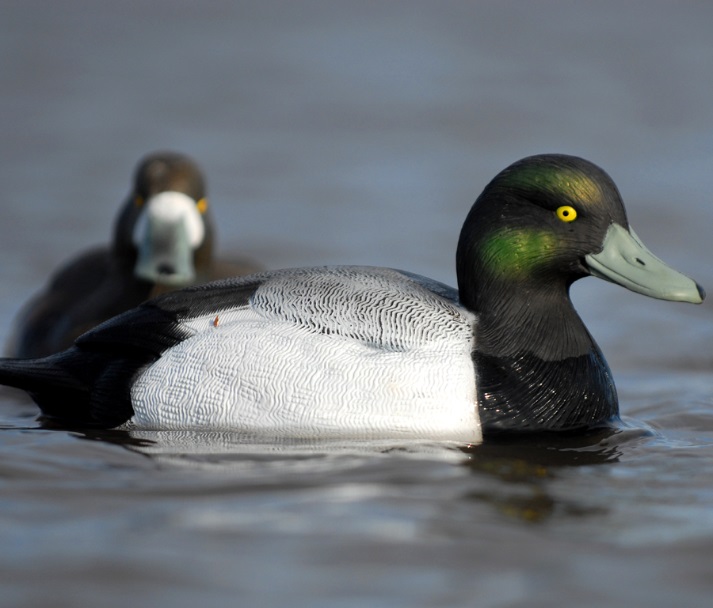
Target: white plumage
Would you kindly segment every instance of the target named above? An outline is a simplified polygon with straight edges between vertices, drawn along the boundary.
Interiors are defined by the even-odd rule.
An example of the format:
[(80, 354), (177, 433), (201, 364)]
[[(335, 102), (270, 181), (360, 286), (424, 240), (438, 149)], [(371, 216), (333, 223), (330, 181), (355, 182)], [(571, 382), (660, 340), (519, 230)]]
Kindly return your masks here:
[(481, 436), (476, 404), (475, 373), (472, 358), (475, 317), (446, 295), (446, 287), (385, 268), (331, 267), (274, 272), (257, 288), (248, 305), (205, 314), (183, 321), (193, 335), (163, 353), (162, 357), (139, 375), (131, 391), (134, 413), (131, 426), (158, 429), (204, 428), (263, 431), (280, 436), (422, 436), (479, 442)]

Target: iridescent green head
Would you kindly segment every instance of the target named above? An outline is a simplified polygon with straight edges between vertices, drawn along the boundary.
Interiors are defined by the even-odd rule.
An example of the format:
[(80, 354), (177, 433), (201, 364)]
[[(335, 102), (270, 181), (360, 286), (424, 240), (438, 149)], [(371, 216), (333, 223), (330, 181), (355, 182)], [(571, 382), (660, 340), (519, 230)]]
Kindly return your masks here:
[(570, 158), (559, 156), (553, 159), (559, 162), (542, 162), (549, 157), (538, 156), (515, 163), (499, 175), (495, 181), (494, 186), (521, 193), (525, 196), (536, 199), (546, 198), (558, 204), (567, 202), (585, 206), (595, 206), (601, 204), (607, 189), (616, 191), (616, 187), (606, 174), (597, 167), (587, 162), (589, 171), (583, 171), (584, 167), (569, 166), (564, 162)]
[(584, 263), (584, 256), (599, 249), (610, 224), (616, 222), (627, 228), (628, 223), (618, 190), (609, 176), (597, 166), (580, 158), (563, 155), (540, 155), (526, 158), (513, 164), (494, 178), (474, 205), (464, 225), (459, 244), (458, 263), (459, 283), (466, 282), (462, 277), (476, 275), (478, 280), (500, 280), (515, 283), (553, 281), (567, 284), (588, 273)]
[(692, 280), (667, 266), (647, 250), (630, 228), (619, 192), (610, 177), (593, 163), (580, 158), (563, 155), (538, 155), (516, 162), (493, 179), (472, 207), (461, 232), (457, 254), (457, 270), (461, 300), (480, 311), (483, 299), (502, 299), (505, 291), (512, 297), (532, 297), (534, 293), (557, 293), (566, 298), (566, 288), (579, 277), (593, 275), (619, 284), (633, 291), (661, 299), (699, 303), (704, 297), (703, 290)]

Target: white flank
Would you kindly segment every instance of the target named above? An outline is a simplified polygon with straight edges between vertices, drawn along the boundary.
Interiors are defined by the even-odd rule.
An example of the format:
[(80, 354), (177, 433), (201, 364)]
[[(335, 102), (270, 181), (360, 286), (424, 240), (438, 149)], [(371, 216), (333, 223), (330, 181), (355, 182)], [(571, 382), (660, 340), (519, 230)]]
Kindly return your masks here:
[(475, 442), (481, 439), (476, 403), (475, 374), (471, 358), (474, 319), (467, 311), (436, 295), (394, 270), (344, 268), (275, 274), (254, 294), (250, 306), (201, 316), (185, 324), (197, 333), (169, 350), (139, 377), (132, 389), (135, 427), (151, 429), (176, 429), (195, 428), (247, 430), (294, 437), (353, 436), (383, 437), (387, 436), (443, 438)]

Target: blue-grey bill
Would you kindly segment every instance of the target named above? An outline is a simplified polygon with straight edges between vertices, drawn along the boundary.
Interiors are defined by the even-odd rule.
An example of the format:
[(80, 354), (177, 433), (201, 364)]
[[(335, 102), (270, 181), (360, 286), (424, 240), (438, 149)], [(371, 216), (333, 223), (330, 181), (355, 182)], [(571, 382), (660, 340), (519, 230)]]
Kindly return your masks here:
[(609, 228), (604, 238), (602, 251), (596, 254), (589, 254), (585, 258), (592, 275), (620, 285), (632, 291), (659, 299), (700, 304), (706, 296), (704, 290), (693, 280), (670, 267), (651, 253), (640, 240), (633, 230), (628, 230), (614, 222)]

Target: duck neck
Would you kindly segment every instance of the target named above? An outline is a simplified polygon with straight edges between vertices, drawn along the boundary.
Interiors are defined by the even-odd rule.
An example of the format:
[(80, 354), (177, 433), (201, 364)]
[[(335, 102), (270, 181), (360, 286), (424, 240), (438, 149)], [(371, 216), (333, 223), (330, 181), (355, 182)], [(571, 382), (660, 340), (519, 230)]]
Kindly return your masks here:
[(476, 313), (478, 319), (476, 343), (473, 355), (477, 378), (479, 412), (484, 434), (512, 431), (556, 431), (582, 429), (600, 425), (618, 416), (618, 401), (611, 373), (603, 355), (576, 312), (569, 297), (569, 285), (548, 279), (516, 284), (486, 280), (475, 290), (461, 284), (461, 303)]

